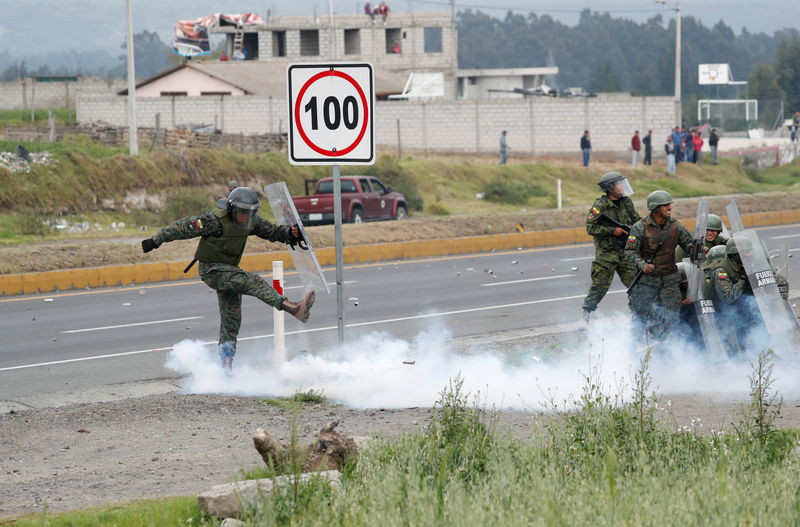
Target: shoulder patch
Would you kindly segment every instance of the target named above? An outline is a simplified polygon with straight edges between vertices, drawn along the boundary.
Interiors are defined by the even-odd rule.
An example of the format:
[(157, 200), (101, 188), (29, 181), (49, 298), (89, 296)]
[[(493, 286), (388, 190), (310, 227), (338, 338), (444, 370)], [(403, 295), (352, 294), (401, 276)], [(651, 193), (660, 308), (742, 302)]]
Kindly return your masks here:
[(599, 216), (600, 212), (598, 208), (596, 207), (592, 207), (592, 208), (590, 211), (590, 215), (595, 218)]
[(198, 219), (194, 221), (192, 225), (193, 225), (194, 230), (195, 230), (199, 231), (203, 229), (203, 224), (201, 220), (201, 219), (198, 218)]
[(728, 276), (726, 272), (724, 271), (718, 271), (717, 274), (717, 279), (720, 280), (728, 280)]
[(627, 240), (627, 243), (632, 243), (636, 241), (636, 236), (630, 235)]

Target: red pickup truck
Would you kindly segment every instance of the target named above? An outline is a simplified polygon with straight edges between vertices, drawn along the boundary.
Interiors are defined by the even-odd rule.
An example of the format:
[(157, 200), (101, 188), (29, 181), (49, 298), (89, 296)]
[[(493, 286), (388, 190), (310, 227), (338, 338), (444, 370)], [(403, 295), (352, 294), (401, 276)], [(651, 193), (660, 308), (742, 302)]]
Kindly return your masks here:
[[(402, 220), (407, 218), (408, 210), (405, 198), (401, 193), (395, 192), (373, 176), (341, 176), (342, 218), (344, 222), (360, 223), (366, 221), (371, 221), (395, 219)], [(292, 198), (303, 225), (315, 225), (335, 222), (334, 221), (333, 178), (325, 178), (316, 182), (315, 194)], [(306, 184), (306, 192), (308, 195), (308, 183), (314, 181), (308, 180)]]

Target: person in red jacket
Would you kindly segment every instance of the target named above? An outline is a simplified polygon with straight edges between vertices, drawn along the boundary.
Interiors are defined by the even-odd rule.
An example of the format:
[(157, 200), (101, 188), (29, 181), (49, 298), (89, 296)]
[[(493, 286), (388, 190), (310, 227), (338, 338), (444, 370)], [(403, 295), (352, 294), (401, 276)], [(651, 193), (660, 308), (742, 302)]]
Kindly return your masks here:
[(692, 138), (694, 149), (694, 162), (699, 166), (701, 163), (701, 152), (704, 142), (702, 138), (701, 133), (698, 129), (693, 132), (693, 140)]
[(632, 165), (634, 168), (638, 166), (639, 155), (641, 148), (641, 143), (639, 135), (639, 131), (637, 130), (631, 140), (632, 154)]

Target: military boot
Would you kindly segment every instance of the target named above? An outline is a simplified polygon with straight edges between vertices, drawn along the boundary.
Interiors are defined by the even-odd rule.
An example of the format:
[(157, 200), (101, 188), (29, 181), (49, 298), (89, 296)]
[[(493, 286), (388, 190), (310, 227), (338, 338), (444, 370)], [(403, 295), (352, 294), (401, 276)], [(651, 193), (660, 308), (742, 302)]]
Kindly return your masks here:
[(309, 317), (309, 313), (315, 299), (315, 293), (312, 289), (300, 302), (292, 302), (288, 300), (284, 300), (278, 308), (292, 315), (298, 320), (303, 323), (306, 323)]

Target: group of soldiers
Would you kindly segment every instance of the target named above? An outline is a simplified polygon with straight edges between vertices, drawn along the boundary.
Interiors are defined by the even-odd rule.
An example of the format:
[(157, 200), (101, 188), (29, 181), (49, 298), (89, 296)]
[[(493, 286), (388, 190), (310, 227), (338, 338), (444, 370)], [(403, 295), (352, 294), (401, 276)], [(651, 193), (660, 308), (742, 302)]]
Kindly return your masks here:
[[(587, 322), (606, 293), (616, 273), (628, 290), (628, 304), (633, 320), (632, 332), (635, 339), (646, 344), (674, 340), (690, 341), (702, 346), (696, 301), (689, 293), (689, 276), (695, 261), (702, 270), (699, 280), (707, 293), (708, 308), (719, 316), (714, 319), (727, 352), (731, 356), (744, 350), (754, 329), (763, 326), (752, 288), (739, 253), (750, 255), (755, 248), (748, 238), (724, 237), (722, 218), (714, 214), (707, 214), (705, 234), (701, 240), (691, 234), (681, 222), (671, 217), (673, 197), (665, 190), (657, 190), (649, 194), (646, 201), (649, 214), (641, 218), (630, 197), (634, 193), (628, 181), (621, 173), (611, 172), (600, 177), (599, 185), (605, 193), (597, 199), (588, 213), (586, 221), (587, 232), (594, 238), (595, 256), (591, 271), (592, 284), (583, 304), (584, 317)], [(781, 277), (777, 277), (779, 289), (788, 293), (788, 285)], [(704, 313), (705, 305), (700, 305), (699, 313)]]

